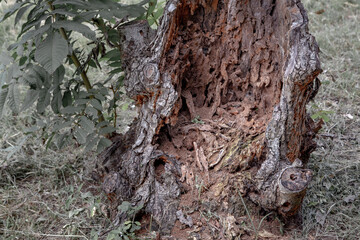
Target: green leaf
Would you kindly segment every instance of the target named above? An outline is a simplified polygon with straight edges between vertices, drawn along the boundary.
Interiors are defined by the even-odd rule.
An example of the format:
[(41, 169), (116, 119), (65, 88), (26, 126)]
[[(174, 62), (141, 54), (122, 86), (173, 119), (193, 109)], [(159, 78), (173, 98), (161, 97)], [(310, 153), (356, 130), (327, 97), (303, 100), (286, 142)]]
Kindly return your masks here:
[(27, 5), (23, 7), (19, 9), (19, 10), (16, 15), (14, 23), (15, 26), (17, 24), (24, 14), (28, 9), (28, 8), (32, 6), (33, 5)]
[(53, 136), (54, 138), (55, 133), (52, 133), (50, 137), (48, 138), (46, 142), (47, 142), (46, 145), (46, 150), (49, 148), (52, 142)]
[(7, 88), (1, 88), (0, 91), (0, 119), (2, 116), (4, 108), (8, 93), (9, 89)]
[(115, 61), (117, 62), (113, 62), (107, 66), (113, 67), (116, 67), (117, 68), (122, 66), (122, 63), (119, 61)]
[(62, 99), (62, 103), (63, 107), (66, 107), (71, 105), (72, 103), (72, 97), (71, 92), (72, 91), (68, 90), (66, 91), (65, 91)]
[(100, 135), (104, 135), (110, 133), (112, 133), (116, 131), (116, 128), (115, 128), (111, 126), (107, 126), (107, 127), (100, 128), (99, 133)]
[(85, 7), (86, 6), (86, 2), (85, 1), (77, 0), (57, 0), (53, 2), (54, 7), (56, 5), (65, 4), (69, 4), (81, 6)]
[[(47, 3), (44, 1), (39, 1), (39, 2), (37, 5), (35, 2), (34, 6), (35, 5), (33, 9), (29, 12), (27, 20), (30, 21), (37, 18), (37, 16), (42, 15), (44, 15), (44, 13), (47, 9)], [(46, 9), (45, 7), (46, 5)]]
[(129, 230), (131, 227), (131, 221), (126, 221), (124, 226), (123, 229), (125, 231)]
[(51, 93), (48, 88), (44, 88), (39, 91), (39, 97), (37, 103), (37, 107), (36, 105), (37, 110), (39, 113), (43, 113), (45, 110), (48, 105), (49, 107), (51, 97)]
[(324, 122), (328, 122), (330, 121), (329, 114), (333, 114), (335, 112), (331, 111), (321, 110), (319, 111), (318, 111), (312, 115), (311, 114), (311, 118), (315, 120), (318, 119), (323, 119)]
[(19, 66), (21, 66), (25, 64), (28, 58), (27, 56), (24, 56), (20, 58), (19, 62)]
[(138, 17), (144, 14), (145, 13), (145, 9), (141, 6), (137, 5), (130, 5), (124, 6), (124, 5), (116, 9), (113, 9), (110, 11), (112, 15), (118, 18), (122, 18), (127, 16), (132, 17)]
[(141, 229), (141, 227), (135, 224), (133, 224), (130, 230), (131, 234), (132, 233), (140, 229)]
[[(24, 33), (28, 32), (31, 28), (35, 27), (35, 29), (39, 29), (43, 26), (49, 26), (50, 28), (52, 17), (45, 13), (46, 12), (41, 11), (41, 12), (37, 14), (38, 15), (34, 17), (27, 20), (29, 21), (25, 23), (22, 26), (22, 28), (18, 38), (24, 34)], [(41, 36), (39, 35), (37, 36), (35, 36), (35, 38), (39, 38)], [(42, 23), (45, 21), (45, 24)], [(30, 15), (29, 13), (28, 18)]]
[(94, 128), (95, 128), (95, 124), (90, 120), (86, 117), (85, 116), (81, 116), (80, 119), (80, 123), (79, 121), (80, 126), (88, 132), (90, 133), (93, 132)]
[(60, 112), (64, 114), (73, 114), (80, 113), (83, 109), (82, 107), (78, 107), (68, 106), (64, 108), (60, 111)]
[(91, 133), (93, 134), (89, 134), (87, 137), (84, 151), (85, 153), (90, 151), (94, 149), (93, 148), (98, 144), (99, 139), (96, 135), (95, 133)]
[[(102, 102), (105, 102), (106, 101), (106, 97), (103, 96), (106, 94), (102, 95), (98, 93), (97, 93), (94, 95), (95, 99), (96, 99)], [(106, 93), (107, 95), (107, 92)]]
[(326, 115), (325, 114), (320, 117), (322, 118), (324, 122), (329, 122), (330, 120), (330, 118)]
[(53, 130), (54, 132), (62, 129), (70, 127), (72, 123), (72, 121), (67, 121), (63, 120), (61, 121), (60, 121), (55, 124), (54, 123)]
[(92, 99), (91, 98), (90, 103), (95, 109), (102, 111), (102, 106), (100, 102), (96, 99)]
[(39, 130), (40, 128), (37, 126), (31, 126), (33, 127), (26, 128), (24, 129), (24, 133), (27, 134), (33, 133)]
[(63, 9), (56, 9), (52, 11), (51, 10), (51, 14), (55, 14), (64, 15), (66, 17), (75, 17), (76, 15), (76, 13), (67, 11)]
[(29, 89), (26, 94), (23, 104), (21, 108), (21, 112), (22, 111), (29, 109), (36, 101), (38, 99), (39, 91), (31, 89)]
[(9, 86), (8, 101), (8, 105), (11, 110), (15, 113), (19, 113), (20, 103), (20, 92), (18, 88), (17, 84), (14, 83)]
[(122, 110), (124, 111), (128, 110), (129, 106), (129, 103), (124, 103), (121, 107)]
[(119, 73), (123, 71), (122, 68), (117, 68), (113, 70), (108, 74), (114, 74)]
[[(98, 92), (104, 96), (109, 95), (108, 88), (103, 86), (103, 84), (101, 84), (99, 85), (100, 89), (99, 87)], [(97, 96), (97, 94), (94, 95)]]
[(88, 134), (85, 130), (79, 127), (76, 127), (74, 130), (74, 136), (78, 142), (80, 144), (84, 144), (86, 141), (86, 137)]
[(116, 239), (117, 235), (116, 237), (115, 233), (113, 233), (114, 230), (110, 232), (107, 236), (106, 240), (111, 240)]
[(128, 212), (131, 208), (131, 203), (127, 201), (123, 201), (121, 204), (121, 205), (118, 206), (118, 211), (122, 212), (123, 213), (124, 213)]
[(90, 97), (92, 94), (88, 92), (84, 91), (80, 91), (77, 96), (78, 99), (84, 99)]
[(60, 86), (56, 87), (55, 88), (53, 91), (53, 97), (51, 101), (51, 107), (54, 113), (58, 114), (59, 113), (62, 106), (62, 96)]
[(108, 126), (110, 123), (109, 122), (105, 120), (106, 121), (99, 122), (101, 123), (96, 124), (96, 128), (100, 128)]
[(115, 99), (111, 99), (109, 103), (108, 112), (109, 115), (110, 113), (114, 108), (115, 106), (116, 108), (115, 103)]
[(112, 141), (106, 138), (101, 138), (97, 146), (97, 151), (96, 149), (97, 153), (98, 153), (102, 152), (105, 148), (109, 147), (112, 143)]
[(147, 19), (149, 26), (151, 26), (155, 23), (155, 19), (152, 17), (151, 17)]
[(92, 59), (90, 59), (88, 63), (89, 66), (95, 68), (97, 68), (98, 67), (94, 60)]
[(76, 16), (75, 20), (80, 20), (78, 19), (85, 21), (89, 21), (93, 19), (97, 14), (97, 11), (85, 11), (87, 12), (82, 12)]
[(5, 11), (4, 15), (0, 18), (0, 23), (7, 19), (9, 17), (13, 15), (24, 3), (16, 3), (14, 4), (9, 8)]
[(148, 4), (149, 4), (149, 6), (147, 12), (147, 17), (148, 17), (154, 12), (157, 2), (157, 0), (150, 0)]
[(85, 110), (85, 113), (93, 117), (97, 117), (98, 113), (98, 111), (94, 108), (90, 106), (87, 106)]
[(59, 149), (60, 149), (65, 145), (67, 140), (68, 140), (69, 136), (68, 133), (64, 133), (56, 136), (56, 141), (55, 143), (58, 148)]
[(89, 101), (89, 99), (75, 99), (74, 101), (75, 105), (86, 105)]
[(164, 8), (163, 7), (159, 9), (153, 14), (155, 19), (157, 20), (158, 19), (162, 16), (164, 12)]
[[(25, 46), (21, 45), (16, 49), (16, 52), (17, 56), (22, 56), (24, 52), (24, 47)], [(16, 59), (15, 57), (14, 59)]]
[(95, 229), (92, 229), (90, 235), (90, 239), (94, 240), (98, 240), (98, 236), (99, 237)]
[(68, 45), (67, 41), (60, 36), (60, 34), (56, 33), (52, 33), (43, 41), (38, 45), (36, 50), (35, 53), (35, 60), (41, 64), (45, 69), (45, 70), (51, 74), (62, 64), (64, 59), (67, 57), (68, 53)]
[(111, 13), (108, 9), (105, 9), (98, 11), (98, 13), (100, 17), (109, 21), (113, 20), (114, 16), (112, 12)]
[(50, 28), (50, 24), (46, 24), (35, 30), (31, 30), (25, 33), (22, 38), (19, 42), (12, 45), (7, 49), (10, 50), (18, 46), (19, 45), (23, 44), (29, 40), (34, 39), (36, 37), (41, 36)]
[(27, 68), (28, 69), (29, 69), (23, 77), (23, 81), (24, 81), (31, 87), (38, 89), (42, 88), (45, 84), (47, 87), (47, 89), (50, 85), (49, 80), (49, 74), (41, 67), (35, 65), (29, 64)]
[(121, 55), (116, 56), (112, 57), (107, 61), (113, 62), (117, 61), (115, 62), (121, 62), (122, 58), (121, 59)]
[(105, 54), (103, 58), (105, 59), (109, 59), (114, 57), (118, 57), (119, 56), (120, 58), (121, 54), (120, 56), (120, 51), (118, 49), (114, 49), (110, 51), (109, 51)]
[(42, 119), (38, 119), (36, 123), (39, 128), (43, 128), (47, 125)]
[(65, 69), (63, 65), (62, 65), (53, 73), (52, 78), (53, 76), (53, 83), (55, 86), (59, 86), (62, 82), (64, 78), (65, 74)]
[(72, 21), (68, 21), (62, 20), (64, 21), (58, 21), (52, 24), (53, 27), (58, 29), (63, 28), (68, 31), (75, 31), (80, 33), (87, 38), (91, 40), (96, 40), (96, 35), (94, 31), (92, 30), (87, 26), (78, 22)]
[(69, 213), (69, 218), (73, 218), (71, 217), (76, 216), (80, 213), (86, 209), (84, 208), (77, 208), (79, 209), (71, 210)]

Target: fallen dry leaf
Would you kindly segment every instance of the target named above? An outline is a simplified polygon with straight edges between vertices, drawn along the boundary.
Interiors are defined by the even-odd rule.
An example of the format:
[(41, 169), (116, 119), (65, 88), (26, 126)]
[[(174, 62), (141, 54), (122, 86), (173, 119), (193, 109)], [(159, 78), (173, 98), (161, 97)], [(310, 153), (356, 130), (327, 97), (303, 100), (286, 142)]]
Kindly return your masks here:
[(265, 230), (261, 230), (263, 231), (260, 231), (258, 235), (261, 237), (266, 238), (275, 238), (279, 239), (281, 237), (279, 236), (278, 236), (269, 232)]

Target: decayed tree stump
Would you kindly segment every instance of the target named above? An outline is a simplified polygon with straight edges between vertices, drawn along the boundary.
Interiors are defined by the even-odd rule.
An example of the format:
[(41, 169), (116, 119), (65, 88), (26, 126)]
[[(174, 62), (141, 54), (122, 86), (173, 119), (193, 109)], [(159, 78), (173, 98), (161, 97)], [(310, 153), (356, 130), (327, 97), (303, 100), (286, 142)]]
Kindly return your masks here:
[(103, 186), (106, 193), (115, 197), (118, 203), (125, 200), (137, 205), (143, 204), (145, 213), (150, 214), (163, 232), (169, 232), (174, 225), (181, 195), (194, 192), (195, 182), (203, 181), (208, 196), (220, 203), (224, 203), (223, 210), (234, 214), (234, 209), (231, 205), (237, 191), (267, 210), (274, 210), (285, 216), (293, 215), (298, 210), (311, 177), (311, 171), (303, 168), (315, 146), (313, 139), (319, 128), (306, 113), (306, 105), (317, 92), (319, 81), (315, 78), (321, 71), (318, 56), (319, 50), (314, 38), (308, 32), (306, 13), (300, 0), (222, 0), (204, 1), (194, 0), (184, 1), (169, 0), (166, 6), (164, 15), (157, 31), (150, 29), (145, 22), (140, 21), (120, 27), (119, 31), (123, 37), (123, 55), (126, 74), (125, 84), (128, 95), (137, 101), (139, 116), (133, 123), (130, 130), (100, 156), (104, 177)]

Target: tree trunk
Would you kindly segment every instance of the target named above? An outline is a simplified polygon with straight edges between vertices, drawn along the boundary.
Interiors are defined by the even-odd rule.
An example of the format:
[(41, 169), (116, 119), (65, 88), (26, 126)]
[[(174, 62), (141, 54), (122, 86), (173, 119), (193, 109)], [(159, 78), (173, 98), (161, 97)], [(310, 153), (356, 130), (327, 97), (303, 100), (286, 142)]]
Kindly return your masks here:
[(120, 137), (100, 156), (104, 191), (115, 199), (116, 205), (125, 200), (144, 207), (143, 213), (151, 216), (162, 232), (169, 233), (178, 217), (184, 223), (179, 211), (179, 204), (198, 197), (198, 193), (220, 204), (223, 212), (235, 215), (240, 193), (266, 210), (274, 210), (287, 217), (296, 213), (300, 206), (311, 177), (311, 171), (303, 168), (316, 145), (312, 140), (319, 128), (306, 113), (306, 105), (315, 95), (319, 86), (316, 76), (321, 72), (318, 56), (319, 50), (314, 38), (308, 32), (308, 18), (300, 0), (197, 0), (183, 1), (169, 0), (157, 32), (151, 29), (142, 21), (122, 26), (119, 30), (123, 37), (123, 54), (126, 77), (124, 81), (128, 95), (137, 101), (139, 115), (125, 135)]

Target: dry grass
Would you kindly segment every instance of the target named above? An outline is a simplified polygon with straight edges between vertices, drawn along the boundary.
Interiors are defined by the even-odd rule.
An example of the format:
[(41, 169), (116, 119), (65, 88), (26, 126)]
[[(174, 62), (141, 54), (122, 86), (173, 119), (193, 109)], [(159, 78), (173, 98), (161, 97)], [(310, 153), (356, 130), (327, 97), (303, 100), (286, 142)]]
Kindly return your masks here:
[[(315, 176), (305, 200), (301, 214), (303, 219), (303, 229), (293, 232), (293, 239), (360, 239), (360, 85), (360, 3), (356, 0), (351, 1), (333, 0), (304, 0), (311, 23), (310, 30), (316, 37), (322, 51), (321, 56), (324, 73), (320, 76), (322, 87), (315, 101), (309, 109), (313, 114), (322, 110), (334, 112), (326, 114), (329, 118), (318, 139), (319, 146), (308, 166), (315, 171)], [(93, 156), (84, 156), (76, 149), (68, 148), (61, 151), (46, 150), (35, 136), (27, 136), (26, 142), (8, 159), (10, 146), (18, 146), (25, 135), (22, 133), (28, 118), (25, 112), (23, 118), (7, 117), (1, 120), (0, 137), (0, 161), (0, 239), (92, 239), (110, 225), (110, 221), (106, 218), (103, 212), (106, 208), (105, 199), (98, 188), (88, 177), (88, 163), (93, 161)], [(0, 33), (12, 31), (10, 26), (0, 25)], [(0, 39), (8, 41), (8, 36)]]
[(302, 213), (303, 221), (303, 231), (295, 234), (296, 239), (360, 239), (360, 98), (360, 1), (323, 0), (319, 1), (305, 0), (305, 6), (309, 10), (308, 14), (310, 21), (310, 31), (315, 35), (320, 47), (323, 72), (320, 76), (322, 86), (310, 110), (314, 113), (323, 110), (333, 112), (328, 114), (329, 120), (324, 126), (318, 140), (318, 149), (313, 154), (309, 166), (316, 173), (303, 205)]
[[(1, 239), (90, 239), (91, 233), (98, 234), (110, 225), (110, 221), (104, 216), (102, 209), (106, 209), (105, 199), (97, 185), (88, 178), (90, 169), (85, 168), (85, 164), (89, 164), (94, 160), (90, 155), (81, 157), (81, 152), (76, 149), (68, 148), (61, 151), (46, 150), (36, 137), (27, 135), (27, 141), (18, 151), (8, 158), (8, 151), (0, 150), (0, 231)], [(8, 149), (12, 146), (16, 146), (23, 137), (22, 128), (26, 124), (15, 117), (3, 118), (1, 123), (3, 127), (0, 131), (0, 144), (2, 149)]]

